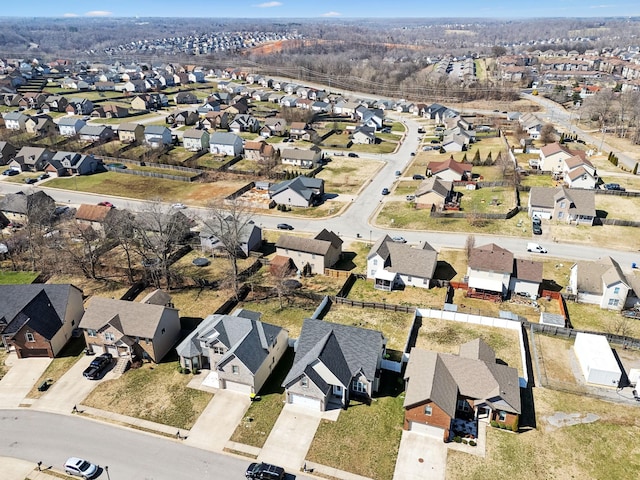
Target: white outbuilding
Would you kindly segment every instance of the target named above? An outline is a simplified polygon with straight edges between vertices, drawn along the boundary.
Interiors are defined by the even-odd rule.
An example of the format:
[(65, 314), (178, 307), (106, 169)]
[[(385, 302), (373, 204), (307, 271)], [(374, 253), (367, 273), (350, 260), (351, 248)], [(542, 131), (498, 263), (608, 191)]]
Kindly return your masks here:
[(578, 332), (574, 344), (574, 351), (582, 371), (587, 383), (598, 385), (613, 387), (617, 387), (621, 378), (622, 372), (605, 336)]

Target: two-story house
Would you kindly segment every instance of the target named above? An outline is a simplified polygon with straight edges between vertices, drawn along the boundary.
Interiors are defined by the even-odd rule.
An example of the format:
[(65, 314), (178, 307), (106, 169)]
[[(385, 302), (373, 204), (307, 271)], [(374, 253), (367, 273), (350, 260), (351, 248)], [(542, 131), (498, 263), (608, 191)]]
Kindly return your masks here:
[(312, 239), (289, 235), (281, 235), (276, 243), (276, 255), (282, 257), (286, 257), (290, 258), (301, 273), (312, 274), (324, 274), (325, 269), (332, 267), (341, 258), (343, 241), (333, 232), (324, 229)]

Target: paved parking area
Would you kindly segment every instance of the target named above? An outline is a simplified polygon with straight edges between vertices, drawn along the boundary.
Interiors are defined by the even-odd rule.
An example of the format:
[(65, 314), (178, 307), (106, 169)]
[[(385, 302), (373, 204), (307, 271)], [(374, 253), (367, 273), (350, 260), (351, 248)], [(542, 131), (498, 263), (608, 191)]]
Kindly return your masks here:
[(258, 460), (282, 466), (289, 471), (296, 472), (300, 470), (304, 464), (306, 456), (312, 442), (321, 419), (326, 418), (336, 419), (340, 411), (336, 410), (327, 412), (314, 411), (304, 407), (286, 403), (258, 457)]
[(214, 396), (191, 429), (184, 443), (196, 447), (213, 451), (222, 451), (231, 437), (236, 428), (241, 422), (251, 402), (249, 395), (224, 389), (217, 390)]
[(17, 408), (23, 401), (26, 396), (51, 362), (51, 358), (34, 358), (18, 359), (15, 352), (11, 352), (8, 356), (5, 363), (11, 367), (4, 377), (0, 381), (0, 408)]
[(441, 439), (408, 431), (403, 431), (393, 479), (398, 480), (421, 480), (425, 479), (436, 480), (444, 480), (446, 471), (447, 448)]
[(112, 370), (116, 363), (114, 359), (109, 370), (98, 380), (90, 380), (85, 378), (82, 373), (96, 356), (91, 356), (83, 355), (62, 377), (52, 384), (50, 388), (38, 399), (33, 403), (32, 408), (47, 411), (66, 414), (71, 413), (74, 405), (80, 405), (97, 384), (106, 379), (115, 378), (115, 375)]

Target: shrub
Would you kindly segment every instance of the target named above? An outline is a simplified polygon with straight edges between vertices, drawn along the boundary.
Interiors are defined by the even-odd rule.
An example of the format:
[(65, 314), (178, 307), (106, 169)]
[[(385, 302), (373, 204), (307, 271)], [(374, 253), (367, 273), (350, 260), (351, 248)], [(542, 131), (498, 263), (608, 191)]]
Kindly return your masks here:
[(460, 436), (456, 435), (453, 440), (457, 443), (461, 443), (462, 442), (462, 438)]
[(469, 441), (469, 445), (472, 446), (476, 446), (477, 444), (474, 440), (470, 440), (472, 441)]
[(490, 423), (491, 426), (495, 428), (499, 427), (498, 426), (498, 422), (494, 420), (491, 420)]
[(468, 444), (468, 443), (467, 439), (462, 439), (462, 443), (466, 445)]
[(180, 365), (179, 364), (177, 368), (178, 372), (178, 373), (182, 374), (184, 370), (182, 366)]

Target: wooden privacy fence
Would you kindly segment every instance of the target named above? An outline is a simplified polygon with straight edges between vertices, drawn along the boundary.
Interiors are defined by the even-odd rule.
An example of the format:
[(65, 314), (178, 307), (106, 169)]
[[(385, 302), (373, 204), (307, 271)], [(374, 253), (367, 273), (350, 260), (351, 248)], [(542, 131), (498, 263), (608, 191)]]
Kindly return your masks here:
[(329, 269), (327, 267), (324, 271), (324, 275), (334, 278), (342, 279), (342, 278), (346, 279), (352, 274), (348, 271)]
[(391, 304), (372, 302), (366, 302), (358, 301), (340, 297), (334, 297), (332, 300), (337, 304), (341, 304), (353, 307), (365, 308), (380, 309), (390, 311), (408, 313), (414, 313), (416, 309), (415, 307)]

